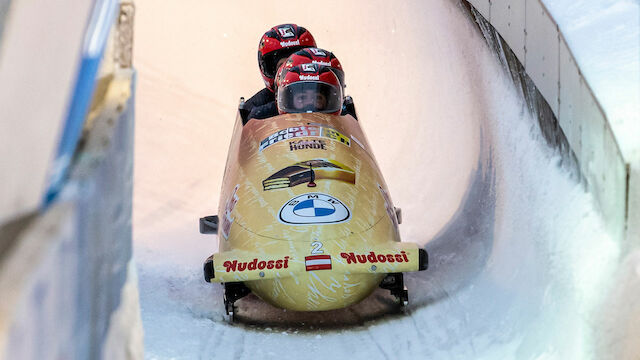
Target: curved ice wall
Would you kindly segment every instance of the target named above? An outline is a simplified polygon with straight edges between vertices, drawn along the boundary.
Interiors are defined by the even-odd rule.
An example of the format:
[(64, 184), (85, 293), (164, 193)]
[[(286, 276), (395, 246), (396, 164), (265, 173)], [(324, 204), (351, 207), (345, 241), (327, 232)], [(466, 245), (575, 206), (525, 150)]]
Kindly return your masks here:
[(628, 217), (632, 219), (637, 216), (629, 213), (629, 178), (630, 170), (629, 159), (625, 160), (605, 113), (582, 74), (570, 49), (556, 22), (540, 0), (515, 1), (511, 0), (470, 0), (473, 15), (488, 41), (500, 56), (504, 65), (510, 69), (513, 79), (519, 84), (531, 110), (537, 114), (542, 131), (549, 142), (564, 149), (568, 143), (571, 153), (577, 160), (580, 171), (584, 176), (588, 190), (593, 194), (601, 209), (609, 230), (614, 238), (621, 240), (625, 237)]

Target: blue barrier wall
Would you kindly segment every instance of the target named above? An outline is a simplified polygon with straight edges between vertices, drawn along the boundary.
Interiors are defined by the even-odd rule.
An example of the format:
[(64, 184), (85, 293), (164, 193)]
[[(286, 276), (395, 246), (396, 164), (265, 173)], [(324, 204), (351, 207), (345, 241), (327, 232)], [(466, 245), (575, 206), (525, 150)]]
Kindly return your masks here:
[(67, 178), (73, 155), (79, 140), (93, 94), (95, 86), (97, 74), (104, 54), (107, 41), (118, 10), (118, 0), (94, 0), (94, 8), (87, 27), (82, 52), (82, 57), (78, 71), (73, 95), (71, 101), (56, 155), (51, 168), (48, 186), (44, 198), (44, 207), (52, 203), (62, 188)]
[(98, 359), (108, 330), (110, 315), (119, 306), (121, 290), (126, 280), (127, 264), (132, 255), (131, 223), (132, 209), (133, 170), (134, 100), (133, 94), (127, 104), (126, 109), (117, 121), (113, 134), (110, 138), (110, 146), (101, 165), (92, 172), (90, 177), (73, 181), (68, 186), (78, 186), (78, 204), (77, 219), (79, 239), (79, 264), (78, 268), (79, 282), (85, 289), (79, 293), (78, 310), (82, 315), (78, 318), (77, 337), (90, 336), (89, 349), (81, 349), (78, 358)]
[(135, 72), (121, 69), (113, 82), (131, 86), (125, 93), (116, 91), (117, 97), (108, 99), (82, 140), (71, 175), (56, 202), (26, 226), (18, 240), (17, 249), (9, 262), (15, 264), (2, 274), (16, 283), (7, 290), (19, 295), (8, 305), (10, 316), (5, 349), (0, 348), (0, 359), (61, 358), (100, 359), (103, 353), (112, 314), (120, 307), (121, 292), (127, 278), (127, 266), (132, 257), (132, 234), (131, 230), (133, 175), (134, 108)]

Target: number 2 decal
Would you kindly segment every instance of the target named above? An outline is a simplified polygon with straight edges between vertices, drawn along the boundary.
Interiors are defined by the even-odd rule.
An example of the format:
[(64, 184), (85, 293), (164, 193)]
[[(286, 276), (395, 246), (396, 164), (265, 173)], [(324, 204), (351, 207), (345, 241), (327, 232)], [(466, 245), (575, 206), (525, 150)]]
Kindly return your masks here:
[(315, 241), (311, 243), (311, 248), (312, 246), (311, 253), (312, 255), (321, 254), (325, 253), (324, 252), (322, 249), (323, 245), (322, 243), (318, 241)]

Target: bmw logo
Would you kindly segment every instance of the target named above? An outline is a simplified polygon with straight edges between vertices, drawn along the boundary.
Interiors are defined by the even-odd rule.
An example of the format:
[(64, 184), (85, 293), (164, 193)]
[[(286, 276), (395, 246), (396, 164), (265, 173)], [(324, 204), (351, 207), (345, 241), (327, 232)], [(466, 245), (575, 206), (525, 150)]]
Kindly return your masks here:
[(338, 199), (329, 195), (321, 193), (308, 193), (291, 198), (281, 209), (279, 213), (279, 220), (286, 224), (334, 224), (348, 221), (351, 215), (349, 209)]

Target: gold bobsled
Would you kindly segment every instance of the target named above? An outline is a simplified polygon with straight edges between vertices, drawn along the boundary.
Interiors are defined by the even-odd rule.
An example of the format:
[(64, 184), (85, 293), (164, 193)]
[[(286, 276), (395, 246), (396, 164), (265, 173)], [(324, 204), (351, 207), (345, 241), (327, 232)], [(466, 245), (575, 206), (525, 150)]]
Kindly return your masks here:
[(204, 273), (206, 282), (219, 282), (225, 285), (225, 306), (228, 313), (234, 311), (234, 301), (252, 292), (273, 306), (300, 311), (318, 311), (342, 308), (361, 301), (379, 286), (388, 289), (403, 303), (408, 302), (408, 294), (403, 284), (402, 273), (427, 269), (427, 253), (415, 244), (401, 242), (398, 230), (399, 213), (394, 207), (382, 176), (358, 121), (351, 115), (340, 116), (317, 113), (287, 114), (263, 120), (252, 119), (245, 124), (240, 109), (235, 125), (225, 169), (218, 215), (200, 218), (200, 232), (219, 234), (219, 252), (212, 255), (204, 262)]

